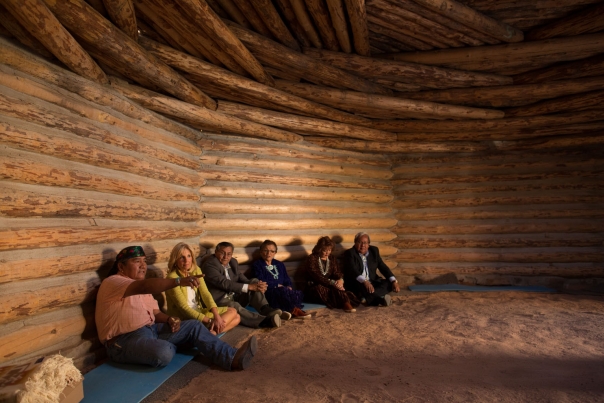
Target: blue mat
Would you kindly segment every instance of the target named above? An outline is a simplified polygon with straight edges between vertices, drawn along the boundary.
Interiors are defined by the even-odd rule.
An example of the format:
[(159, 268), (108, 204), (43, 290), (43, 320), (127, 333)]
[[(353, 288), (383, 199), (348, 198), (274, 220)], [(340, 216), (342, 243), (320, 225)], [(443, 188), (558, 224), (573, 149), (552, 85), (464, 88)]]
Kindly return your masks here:
[(409, 286), (409, 290), (416, 292), (427, 292), (450, 291), (476, 291), (480, 292), (503, 291), (539, 292), (556, 293), (557, 290), (543, 286), (473, 286), (454, 284), (442, 284), (438, 285), (415, 285)]

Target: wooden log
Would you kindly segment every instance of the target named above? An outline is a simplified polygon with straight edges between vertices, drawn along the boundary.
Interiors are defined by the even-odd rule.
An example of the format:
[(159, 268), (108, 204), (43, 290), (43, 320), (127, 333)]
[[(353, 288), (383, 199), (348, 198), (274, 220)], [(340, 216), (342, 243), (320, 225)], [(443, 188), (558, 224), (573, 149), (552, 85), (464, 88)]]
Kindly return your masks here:
[(52, 58), (53, 54), (26, 29), (19, 23), (19, 21), (0, 4), (0, 25), (12, 36), (16, 38), (19, 42), (43, 57)]
[(321, 48), (323, 45), (319, 36), (311, 20), (307, 10), (304, 2), (300, 0), (285, 0), (281, 3), (288, 1), (291, 6), (291, 9), (300, 25), (306, 37), (307, 37), (314, 47)]
[[(97, 191), (123, 195), (128, 195), (159, 200), (184, 200), (196, 201), (200, 198), (192, 189), (132, 174), (60, 159), (44, 156), (23, 151), (17, 151), (6, 148), (0, 151), (0, 164), (2, 168), (0, 179), (4, 179), (23, 183), (47, 185)], [(206, 182), (202, 179), (198, 180), (200, 186)]]
[(349, 18), (353, 38), (354, 48), (357, 54), (365, 56), (371, 56), (371, 52), (369, 46), (369, 39), (367, 23), (367, 14), (365, 4), (365, 0), (345, 0), (346, 8)]
[(578, 60), (600, 53), (604, 42), (604, 34), (598, 33), (567, 38), (559, 38), (515, 44), (509, 44), (456, 49), (448, 49), (417, 53), (406, 53), (387, 55), (390, 59), (456, 68), (466, 70), (500, 72), (506, 69), (522, 67), (520, 70), (526, 71), (558, 62)]
[(232, 187), (230, 182), (219, 182), (211, 181), (211, 184), (201, 187), (199, 191), (202, 197), (248, 198), (275, 199), (341, 201), (366, 202), (369, 203), (387, 203), (393, 200), (393, 196), (382, 191), (378, 192), (366, 191), (336, 191), (332, 189), (326, 191), (314, 189), (306, 189), (290, 187), (286, 188), (279, 188), (278, 185), (273, 185), (270, 189), (245, 186)]
[(291, 70), (303, 72), (309, 80), (315, 80), (326, 83), (326, 85), (343, 87), (365, 92), (386, 94), (391, 92), (369, 81), (342, 71), (320, 62), (252, 32), (236, 26), (231, 23), (227, 23), (229, 27), (262, 62), (274, 66), (280, 66), (287, 65)]
[(276, 83), (277, 88), (295, 95), (318, 102), (339, 107), (344, 104), (380, 110), (381, 109), (392, 110), (405, 113), (409, 115), (415, 113), (421, 114), (421, 117), (430, 116), (452, 118), (487, 119), (494, 119), (503, 117), (504, 113), (500, 111), (474, 108), (422, 101), (410, 100), (399, 98), (351, 91), (347, 91), (308, 84), (286, 82), (279, 79)]
[(300, 141), (303, 137), (292, 133), (236, 118), (203, 108), (155, 93), (136, 86), (130, 85), (118, 79), (112, 79), (111, 84), (112, 87), (131, 99), (150, 109), (172, 116), (176, 116), (189, 122), (197, 123), (244, 135), (288, 142)]
[(342, 123), (305, 117), (282, 113), (272, 111), (224, 101), (219, 101), (217, 111), (229, 115), (242, 119), (266, 125), (273, 126), (293, 131), (305, 133), (318, 134), (325, 133), (340, 137), (347, 137), (381, 141), (395, 141), (396, 137), (389, 133)]
[(596, 263), (556, 263), (552, 264), (544, 263), (492, 263), (488, 262), (480, 263), (428, 263), (398, 263), (396, 275), (424, 276), (422, 273), (429, 273), (430, 276), (438, 276), (453, 272), (460, 276), (472, 275), (476, 281), (476, 276), (485, 273), (496, 273), (497, 276), (508, 275), (519, 276), (526, 277), (528, 273), (532, 276), (554, 276), (558, 278), (563, 277), (576, 278), (593, 278), (598, 276), (602, 266)]
[[(499, 206), (499, 205), (475, 207), (476, 206), (466, 207), (438, 208), (426, 209), (407, 209), (394, 215), (399, 221), (440, 220), (440, 221), (454, 219), (466, 220), (471, 219), (497, 219), (522, 218), (526, 219), (563, 218), (603, 218), (604, 213), (596, 207), (602, 202), (602, 197), (593, 197), (590, 204), (584, 203), (576, 203), (560, 205), (556, 204), (552, 205), (527, 205)], [(599, 241), (590, 236), (586, 240), (579, 245), (574, 244), (570, 245), (565, 244), (563, 245), (555, 244), (550, 246), (596, 246)], [(522, 242), (520, 239), (515, 241)]]
[[(137, 17), (137, 26), (139, 30), (141, 35), (145, 36), (153, 40), (167, 45), (169, 43), (165, 39), (146, 22), (142, 19)], [(138, 36), (137, 39), (138, 41)]]
[(156, 221), (194, 221), (203, 218), (203, 213), (197, 204), (189, 202), (154, 202), (134, 200), (130, 197), (113, 197), (108, 201), (107, 195), (84, 192), (80, 190), (44, 188), (41, 192), (36, 186), (2, 183), (3, 194), (0, 209), (0, 214), (9, 217), (29, 217), (33, 216), (46, 217), (99, 217), (119, 219), (142, 219)]
[(383, 20), (371, 15), (367, 15), (368, 27), (370, 31), (382, 34), (390, 37), (413, 48), (420, 50), (430, 50), (435, 47), (427, 43), (410, 35), (410, 31), (404, 28)]
[[(157, 42), (169, 45), (183, 52), (191, 52), (195, 54), (199, 54), (199, 57), (205, 60), (212, 58), (211, 60), (218, 65), (222, 65), (219, 60), (213, 60), (213, 55), (206, 51), (203, 55), (199, 53), (201, 49), (194, 49), (190, 43), (186, 39), (180, 40), (174, 38), (178, 33), (172, 29), (167, 31), (159, 24), (165, 24), (165, 21), (157, 16), (157, 13), (153, 14), (146, 4), (137, 6), (136, 5), (135, 12), (137, 17), (137, 21), (139, 25), (143, 23), (143, 21), (162, 39)], [(153, 36), (146, 36), (149, 38), (153, 39)], [(189, 47), (188, 51), (185, 47)], [(116, 74), (108, 73), (114, 75)]]
[(387, 36), (371, 32), (370, 31), (369, 36), (370, 43), (372, 48), (376, 48), (380, 50), (385, 53), (394, 53), (404, 51), (410, 51), (415, 50), (414, 48), (405, 44), (399, 42)]
[(525, 84), (543, 82), (547, 82), (553, 80), (562, 80), (585, 77), (604, 75), (604, 55), (600, 54), (595, 56), (572, 62), (562, 63), (517, 75), (513, 77), (515, 84)]
[(400, 94), (407, 98), (435, 102), (454, 103), (461, 105), (467, 105), (487, 107), (503, 107), (527, 105), (539, 100), (559, 97), (604, 89), (604, 76), (554, 81), (535, 84), (512, 85), (508, 86), (453, 89), (428, 91)]
[(474, 152), (486, 150), (488, 146), (474, 142), (447, 142), (431, 143), (425, 142), (405, 143), (401, 142), (393, 143), (383, 143), (338, 139), (328, 139), (316, 137), (306, 137), (305, 140), (318, 145), (340, 149), (388, 153), (437, 152)]
[(393, 81), (377, 78), (371, 80), (381, 85), (394, 90), (402, 92), (419, 91), (423, 89), (421, 86), (413, 84), (397, 82), (398, 81)]
[[(82, 139), (29, 124), (6, 118), (0, 115), (0, 141), (9, 146), (53, 156), (67, 160), (76, 161), (110, 169), (128, 172), (170, 183), (176, 183), (186, 186), (197, 186), (201, 180), (199, 176), (195, 171), (164, 163), (151, 157), (125, 152), (116, 147), (107, 146), (98, 141), (86, 139)], [(94, 154), (94, 159), (89, 158)]]
[[(291, 234), (287, 234), (282, 231), (277, 233), (267, 233), (266, 237), (272, 240), (282, 247), (290, 245), (311, 245), (316, 244), (317, 240), (322, 236), (330, 236), (337, 245), (344, 243), (351, 244), (354, 242), (354, 237), (357, 231), (342, 230), (344, 231), (322, 231), (318, 232), (306, 231), (302, 233)], [(208, 250), (213, 251), (217, 244), (221, 242), (226, 241), (233, 243), (236, 248), (245, 247), (259, 247), (264, 240), (265, 236), (259, 236), (256, 232), (242, 234), (243, 233), (224, 233), (220, 235), (205, 234), (199, 238), (199, 244)], [(388, 230), (374, 230), (370, 235), (373, 243), (380, 245), (381, 252), (381, 245), (389, 246), (380, 242), (392, 241), (397, 236)]]
[(391, 178), (392, 174), (388, 171), (367, 169), (361, 165), (351, 166), (344, 166), (340, 164), (318, 164), (314, 161), (307, 162), (303, 161), (280, 160), (274, 157), (269, 157), (241, 158), (240, 156), (222, 155), (205, 155), (201, 157), (202, 164), (207, 165), (253, 168), (286, 173), (287, 172), (304, 172), (331, 175), (348, 176), (355, 178), (369, 178), (385, 180)]
[[(65, 91), (41, 81), (36, 81), (5, 66), (0, 66), (0, 88), (10, 88), (19, 93), (12, 93), (15, 97), (11, 98), (11, 102), (15, 101), (15, 107), (5, 108), (7, 115), (18, 117), (27, 116), (27, 119), (44, 125), (58, 127), (64, 129), (71, 126), (74, 133), (80, 135), (84, 132), (96, 133), (89, 136), (95, 138), (100, 138), (107, 143), (117, 145), (130, 150), (145, 153), (166, 161), (194, 169), (198, 168), (198, 163), (195, 158), (185, 154), (166, 149), (163, 147), (175, 148), (188, 154), (199, 155), (201, 150), (189, 143), (179, 146), (179, 142), (157, 129), (153, 130), (141, 123), (136, 124), (124, 117), (114, 116), (102, 110), (93, 107), (83, 99)], [(99, 130), (81, 121), (76, 122), (73, 117), (66, 114), (61, 110), (39, 102), (36, 98), (58, 105), (89, 119), (99, 123), (103, 123), (135, 134), (135, 140), (121, 139), (109, 133), (117, 130)], [(141, 136), (150, 142), (142, 145), (139, 140)], [(58, 116), (62, 123), (52, 122), (53, 116)], [(31, 95), (33, 97), (25, 97), (21, 94)], [(44, 118), (49, 115), (50, 119)]]
[(273, 86), (273, 80), (271, 76), (265, 72), (261, 64), (249, 51), (213, 11), (204, 0), (192, 1), (194, 0), (179, 0), (178, 4), (194, 19), (196, 24), (199, 26), (210, 36), (227, 52), (247, 71), (258, 81), (269, 86)]
[(439, 35), (432, 35), (426, 32), (425, 28), (420, 25), (410, 21), (403, 19), (398, 16), (379, 8), (370, 8), (368, 11), (368, 20), (374, 24), (384, 26), (394, 31), (420, 41), (438, 49), (442, 49), (461, 46), (461, 43), (449, 40)]
[(208, 5), (211, 7), (214, 12), (222, 18), (230, 18), (229, 14), (225, 11), (217, 0), (207, 0)]
[(150, 79), (167, 92), (187, 102), (214, 110), (216, 106), (215, 102), (196, 87), (184, 79), (180, 75), (146, 51), (133, 40), (106, 20), (91, 7), (82, 0), (44, 0), (46, 4), (64, 26), (88, 44), (109, 57), (122, 61)]
[(289, 0), (275, 0), (275, 2), (279, 8), (289, 27), (292, 31), (300, 45), (307, 47), (311, 45), (311, 43), (306, 34), (301, 24), (297, 19)]
[(504, 42), (521, 42), (524, 38), (522, 31), (504, 23), (496, 20), (469, 7), (463, 4), (453, 0), (415, 0), (413, 1), (433, 11), (492, 37)]
[(442, 68), (412, 63), (370, 58), (354, 55), (348, 55), (324, 50), (304, 49), (304, 53), (336, 67), (364, 77), (377, 77), (391, 80), (420, 85), (431, 88), (447, 88), (477, 86), (492, 86), (512, 84), (512, 78), (498, 75), (469, 72), (458, 70)]
[(412, 1), (400, 4), (400, 7), (419, 15), (453, 30), (461, 33), (469, 37), (474, 38), (481, 43), (477, 44), (476, 46), (486, 43), (487, 44), (498, 44), (500, 41), (490, 36), (469, 27), (465, 25), (422, 6)]
[(305, 2), (307, 10), (311, 16), (320, 35), (324, 46), (328, 49), (335, 51), (339, 51), (340, 48), (336, 34), (329, 16), (329, 12), (323, 0), (306, 0)]
[(307, 229), (356, 229), (369, 231), (372, 229), (386, 229), (396, 225), (396, 220), (392, 218), (381, 218), (363, 217), (363, 219), (355, 218), (344, 218), (285, 220), (256, 218), (244, 219), (211, 219), (207, 218), (197, 223), (206, 231), (218, 231), (226, 229), (233, 230), (287, 230), (293, 228), (300, 230)]
[(585, 219), (574, 219), (534, 220), (528, 221), (523, 219), (517, 220), (510, 219), (503, 222), (481, 220), (478, 222), (470, 220), (460, 220), (450, 221), (445, 225), (435, 225), (431, 223), (428, 224), (420, 222), (405, 222), (390, 230), (395, 233), (400, 235), (405, 234), (459, 234), (463, 235), (474, 234), (514, 234), (537, 233), (599, 233), (602, 225), (601, 220)]
[(246, 18), (252, 26), (253, 30), (259, 33), (268, 38), (274, 39), (273, 38), (271, 31), (264, 23), (256, 11), (251, 2), (244, 0), (233, 0), (239, 10), (244, 14)]
[[(375, 206), (368, 204), (357, 204), (344, 206), (338, 205), (332, 205), (316, 204), (311, 204), (307, 201), (302, 204), (294, 204), (270, 203), (265, 200), (261, 204), (237, 201), (233, 202), (222, 200), (220, 201), (208, 201), (202, 202), (200, 206), (204, 214), (285, 214), (289, 215), (296, 214), (328, 214), (332, 215), (347, 214), (387, 214), (392, 213), (392, 208), (388, 206)], [(3, 207), (0, 211), (6, 211)]]
[(273, 37), (282, 44), (296, 51), (301, 51), (300, 46), (287, 27), (281, 18), (272, 2), (269, 0), (258, 0), (251, 3), (255, 10), (266, 26), (271, 32)]
[(540, 40), (555, 37), (565, 36), (565, 37), (597, 32), (604, 29), (604, 3), (597, 3), (584, 8), (577, 12), (575, 12), (568, 16), (554, 21), (545, 25), (537, 27), (527, 33), (526, 39), (530, 41)]
[(562, 263), (585, 262), (601, 262), (604, 258), (604, 254), (597, 248), (592, 248), (581, 247), (577, 248), (557, 248), (553, 251), (549, 248), (506, 248), (505, 250), (497, 249), (484, 248), (474, 251), (468, 251), (461, 248), (455, 248), (440, 250), (429, 249), (421, 250), (408, 249), (391, 257), (398, 262), (488, 262), (498, 262), (503, 263), (512, 262), (535, 263)]
[(578, 111), (588, 109), (594, 109), (604, 104), (604, 91), (590, 91), (592, 92), (583, 93), (552, 99), (521, 107), (511, 108), (505, 110), (506, 117), (536, 116), (556, 113), (561, 112)]
[[(79, 273), (90, 273), (95, 272), (100, 276), (106, 274), (112, 265), (118, 252), (135, 241), (142, 246), (145, 252), (147, 259), (152, 267), (163, 262), (167, 263), (172, 249), (177, 242), (183, 241), (190, 245), (195, 255), (205, 253), (205, 249), (198, 246), (199, 235), (197, 233), (194, 237), (186, 238), (169, 239), (149, 242), (144, 242), (138, 240), (106, 244), (101, 247), (97, 244), (85, 245), (76, 245), (54, 248), (45, 248), (43, 258), (39, 254), (39, 249), (31, 249), (11, 250), (0, 252), (3, 264), (0, 268), (0, 283), (12, 283), (17, 281), (56, 277)], [(395, 238), (394, 234), (390, 233), (391, 239)]]
[(604, 145), (604, 136), (601, 135), (601, 127), (598, 131), (581, 136), (574, 135), (566, 137), (557, 137), (532, 140), (493, 141), (494, 145), (498, 150), (516, 150), (539, 149), (561, 148), (570, 147), (590, 147)]
[(230, 19), (234, 21), (240, 25), (245, 27), (252, 30), (252, 26), (244, 15), (236, 5), (233, 0), (216, 0), (225, 11), (230, 17)]
[(365, 122), (368, 120), (347, 114), (319, 104), (255, 82), (222, 70), (196, 59), (145, 38), (141, 38), (140, 43), (160, 58), (172, 64), (176, 68), (193, 74), (205, 82), (210, 82), (221, 85), (227, 88), (233, 88), (240, 92), (258, 99), (281, 105), (315, 116), (346, 123), (352, 123), (356, 124)]
[(138, 29), (135, 14), (134, 6), (132, 0), (103, 0), (106, 9), (113, 22), (125, 33), (135, 41), (138, 39)]
[[(114, 110), (136, 120), (139, 126), (145, 128), (147, 123), (151, 124), (154, 128), (153, 140), (196, 155), (196, 147), (189, 139), (197, 139), (198, 135), (193, 130), (146, 109), (129, 100), (110, 88), (97, 84), (24, 52), (0, 37), (0, 62), (10, 66), (13, 68), (44, 80), (67, 90), (73, 92), (98, 105), (109, 106)], [(104, 119), (111, 124), (116, 124), (109, 114)], [(140, 135), (145, 136), (146, 130), (136, 131)]]
[(78, 74), (100, 83), (107, 83), (108, 80), (105, 74), (84, 49), (77, 42), (46, 6), (42, 0), (4, 0), (4, 4), (12, 15), (57, 58), (72, 70)]
[(459, 47), (464, 45), (475, 46), (481, 45), (484, 43), (457, 31), (451, 29), (407, 9), (391, 2), (384, 0), (369, 0), (367, 4), (371, 7), (376, 7), (382, 10), (393, 14), (405, 20), (426, 28), (433, 35), (435, 35), (439, 38), (443, 38), (455, 47)]
[(346, 177), (340, 178), (330, 176), (332, 175), (307, 174), (303, 177), (283, 174), (273, 174), (267, 175), (266, 170), (243, 170), (227, 169), (223, 168), (222, 170), (206, 168), (200, 173), (204, 179), (209, 180), (233, 182), (276, 184), (311, 187), (330, 187), (349, 189), (365, 189), (388, 190), (392, 188), (386, 181), (368, 180), (357, 180), (356, 182)]
[(250, 154), (285, 157), (296, 159), (307, 159), (325, 161), (326, 159), (332, 162), (355, 165), (361, 164), (367, 167), (367, 169), (377, 169), (375, 167), (382, 167), (378, 169), (390, 170), (390, 161), (382, 156), (363, 153), (341, 151), (296, 143), (284, 149), (281, 143), (239, 138), (231, 136), (225, 136), (206, 134), (198, 142), (199, 146), (202, 147), (204, 154), (216, 152), (242, 153), (246, 155)]
[(352, 53), (352, 48), (349, 35), (345, 10), (343, 0), (332, 0), (327, 2), (327, 6), (339, 45), (343, 52), (348, 53)]

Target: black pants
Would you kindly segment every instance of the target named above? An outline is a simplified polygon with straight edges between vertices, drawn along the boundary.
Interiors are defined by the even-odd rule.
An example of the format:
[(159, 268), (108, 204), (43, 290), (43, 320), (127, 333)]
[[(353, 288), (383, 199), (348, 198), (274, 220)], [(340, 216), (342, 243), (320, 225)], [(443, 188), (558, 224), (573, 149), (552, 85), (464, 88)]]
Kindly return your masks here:
[(360, 288), (358, 294), (360, 298), (365, 298), (368, 305), (377, 305), (381, 303), (385, 295), (392, 291), (392, 283), (389, 281), (380, 277), (374, 281), (370, 281), (374, 288), (374, 293), (369, 293), (363, 284), (360, 284)]

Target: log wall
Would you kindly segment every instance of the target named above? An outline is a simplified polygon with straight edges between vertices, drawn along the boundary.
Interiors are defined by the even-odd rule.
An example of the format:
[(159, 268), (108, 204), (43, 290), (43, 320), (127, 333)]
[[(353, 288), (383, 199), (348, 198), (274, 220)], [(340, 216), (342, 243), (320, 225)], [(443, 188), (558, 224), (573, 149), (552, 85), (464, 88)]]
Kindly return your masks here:
[(497, 285), (504, 284), (535, 284), (565, 288), (575, 281), (601, 277), (604, 272), (604, 216), (603, 209), (604, 159), (601, 146), (590, 149), (552, 149), (540, 152), (537, 145), (532, 151), (501, 152), (454, 156), (450, 155), (401, 157), (393, 162), (394, 207), (398, 221), (395, 231), (398, 237), (390, 244), (398, 248), (398, 253), (391, 258), (399, 263), (395, 271), (406, 283), (448, 283), (458, 281), (465, 284)]
[[(396, 224), (392, 208), (391, 164), (385, 157), (327, 149), (307, 143), (290, 144), (196, 131), (142, 108), (112, 89), (38, 61), (24, 72), (18, 69), (19, 63), (14, 59), (11, 66), (0, 64), (0, 184), (1, 190), (0, 225), (0, 364), (18, 363), (60, 350), (63, 355), (75, 358), (77, 367), (84, 368), (103, 358), (104, 350), (97, 341), (94, 323), (94, 305), (97, 289), (120, 249), (131, 244), (142, 244), (149, 255), (151, 276), (164, 276), (169, 254), (176, 242), (186, 241), (202, 256), (213, 252), (216, 243), (227, 240), (235, 244), (235, 256), (246, 270), (260, 243), (268, 237), (280, 244), (277, 259), (283, 259), (298, 285), (303, 278), (295, 271), (321, 235), (332, 235), (339, 245), (336, 254), (352, 245), (354, 233), (368, 230), (386, 258), (398, 250), (386, 244), (397, 236), (388, 229)], [(104, 106), (88, 100), (107, 100)]]

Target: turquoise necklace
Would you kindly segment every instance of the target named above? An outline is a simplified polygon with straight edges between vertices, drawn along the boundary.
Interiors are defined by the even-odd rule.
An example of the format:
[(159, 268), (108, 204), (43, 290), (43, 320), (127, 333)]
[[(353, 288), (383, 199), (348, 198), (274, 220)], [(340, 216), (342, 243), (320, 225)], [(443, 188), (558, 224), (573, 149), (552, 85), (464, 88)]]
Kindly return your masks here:
[(277, 266), (275, 265), (267, 265), (266, 268), (273, 277), (274, 279), (278, 279), (279, 275)]

